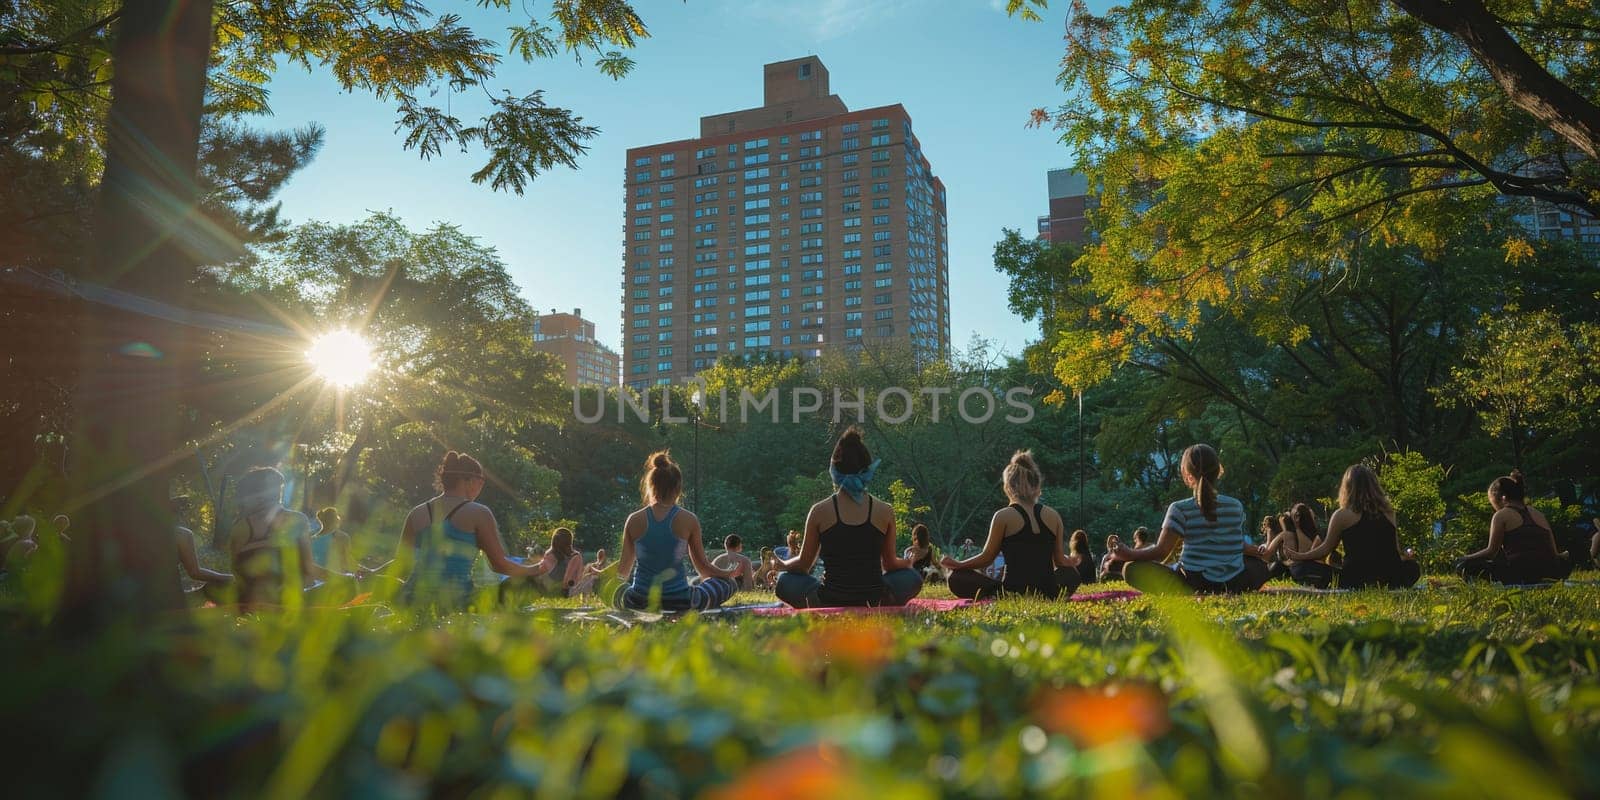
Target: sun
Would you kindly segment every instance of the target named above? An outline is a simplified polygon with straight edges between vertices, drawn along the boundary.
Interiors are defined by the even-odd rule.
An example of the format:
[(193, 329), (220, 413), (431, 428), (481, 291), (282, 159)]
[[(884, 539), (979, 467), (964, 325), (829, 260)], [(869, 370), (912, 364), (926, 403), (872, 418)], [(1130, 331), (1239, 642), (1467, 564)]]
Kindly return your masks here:
[(340, 388), (349, 388), (360, 384), (374, 367), (370, 345), (358, 334), (349, 330), (335, 330), (323, 334), (312, 341), (306, 355), (307, 360), (321, 379)]

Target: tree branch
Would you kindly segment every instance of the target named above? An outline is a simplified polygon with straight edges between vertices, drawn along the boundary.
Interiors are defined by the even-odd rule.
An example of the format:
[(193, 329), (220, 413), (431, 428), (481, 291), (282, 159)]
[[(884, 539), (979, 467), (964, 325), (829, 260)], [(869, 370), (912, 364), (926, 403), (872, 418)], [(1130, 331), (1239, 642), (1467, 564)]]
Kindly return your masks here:
[(1421, 22), (1458, 38), (1505, 92), (1512, 103), (1544, 124), (1569, 144), (1593, 159), (1600, 159), (1600, 107), (1556, 77), (1524, 50), (1480, 0), (1394, 0), (1398, 7)]

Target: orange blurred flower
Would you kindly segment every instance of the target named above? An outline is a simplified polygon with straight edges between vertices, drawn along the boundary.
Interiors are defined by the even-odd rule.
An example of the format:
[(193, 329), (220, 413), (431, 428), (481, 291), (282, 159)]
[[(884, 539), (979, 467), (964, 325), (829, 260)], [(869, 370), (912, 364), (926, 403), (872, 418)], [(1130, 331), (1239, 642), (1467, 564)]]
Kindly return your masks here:
[(867, 794), (867, 787), (838, 748), (825, 744), (802, 748), (780, 755), (748, 769), (731, 782), (703, 794), (703, 800), (740, 800), (747, 797), (760, 797), (769, 800), (805, 800), (861, 797)]
[(818, 630), (814, 641), (815, 651), (836, 664), (863, 670), (872, 670), (881, 666), (889, 660), (893, 645), (893, 635), (891, 630), (881, 622), (873, 620), (852, 620), (829, 624)]
[(1144, 684), (1128, 683), (1089, 687), (1076, 687), (1046, 691), (1037, 701), (1035, 715), (1039, 725), (1049, 731), (1070, 736), (1080, 747), (1094, 747), (1130, 740), (1147, 742), (1166, 732), (1170, 726), (1167, 699), (1157, 688)]

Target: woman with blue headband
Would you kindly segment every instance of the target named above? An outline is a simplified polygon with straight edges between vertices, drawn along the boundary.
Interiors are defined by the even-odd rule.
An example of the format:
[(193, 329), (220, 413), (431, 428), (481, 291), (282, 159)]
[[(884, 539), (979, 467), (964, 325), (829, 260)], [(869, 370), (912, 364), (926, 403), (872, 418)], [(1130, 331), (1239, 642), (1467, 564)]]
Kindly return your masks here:
[[(922, 589), (922, 579), (906, 559), (896, 556), (893, 506), (868, 494), (866, 489), (877, 467), (862, 439), (862, 431), (853, 425), (842, 434), (831, 456), (830, 473), (837, 490), (830, 498), (818, 502), (809, 510), (799, 554), (779, 562), (782, 570), (775, 591), (779, 599), (797, 608), (816, 607), (903, 605)], [(809, 574), (820, 554), (825, 567), (821, 581)]]

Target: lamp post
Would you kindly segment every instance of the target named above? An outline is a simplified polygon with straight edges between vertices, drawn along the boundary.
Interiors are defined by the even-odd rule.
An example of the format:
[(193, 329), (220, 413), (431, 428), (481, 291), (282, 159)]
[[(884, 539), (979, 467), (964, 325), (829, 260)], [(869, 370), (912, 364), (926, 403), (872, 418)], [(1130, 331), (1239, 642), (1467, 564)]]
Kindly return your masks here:
[(700, 510), (698, 505), (699, 463), (699, 450), (698, 439), (700, 406), (704, 398), (702, 390), (696, 387), (691, 397), (690, 419), (693, 430), (692, 435), (693, 462), (692, 467), (692, 482), (691, 487), (692, 499), (691, 510), (698, 514)]
[(1084, 514), (1084, 475), (1085, 461), (1083, 415), (1083, 396), (1081, 390), (1077, 392), (1078, 408), (1078, 477), (1079, 499), (1078, 511), (1081, 523), (1086, 518)]

